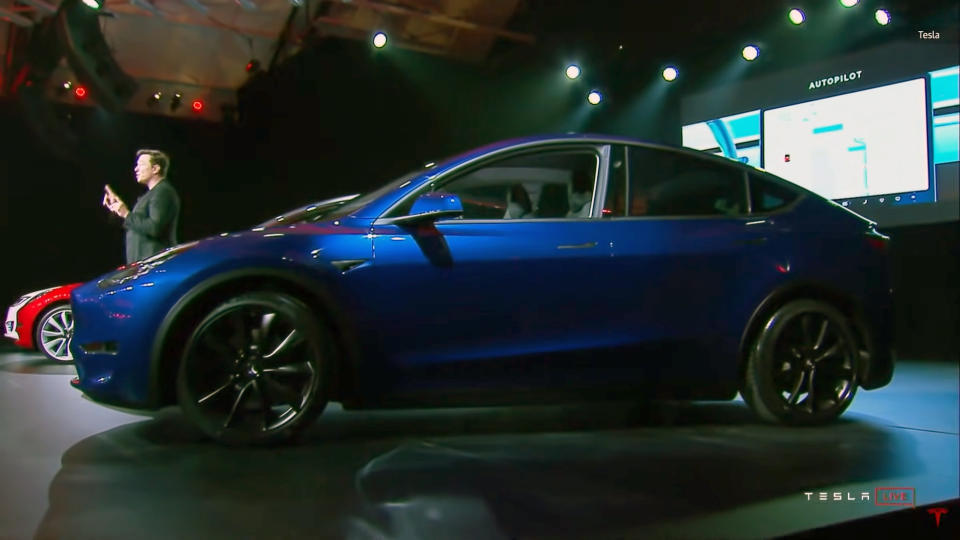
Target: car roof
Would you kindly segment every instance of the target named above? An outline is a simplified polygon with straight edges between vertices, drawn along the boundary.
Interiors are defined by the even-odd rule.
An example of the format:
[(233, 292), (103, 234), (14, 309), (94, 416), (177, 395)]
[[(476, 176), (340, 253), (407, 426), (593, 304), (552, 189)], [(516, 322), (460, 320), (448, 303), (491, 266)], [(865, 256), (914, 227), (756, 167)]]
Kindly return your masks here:
[(497, 153), (520, 149), (526, 146), (537, 147), (542, 145), (579, 143), (586, 144), (618, 144), (640, 146), (674, 152), (696, 158), (708, 160), (720, 165), (737, 168), (747, 171), (755, 171), (765, 176), (774, 178), (782, 182), (787, 182), (790, 187), (804, 188), (757, 167), (705, 152), (685, 147), (653, 142), (625, 136), (589, 133), (568, 133), (564, 134), (548, 134), (534, 135), (503, 140), (473, 149), (446, 159), (436, 165), (435, 174), (457, 167), (476, 159)]

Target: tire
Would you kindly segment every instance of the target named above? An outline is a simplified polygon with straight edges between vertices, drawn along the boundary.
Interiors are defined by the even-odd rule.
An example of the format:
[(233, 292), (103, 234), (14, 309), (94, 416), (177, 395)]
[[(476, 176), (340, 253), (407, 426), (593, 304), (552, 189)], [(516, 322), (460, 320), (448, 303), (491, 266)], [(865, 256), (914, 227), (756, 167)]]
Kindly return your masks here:
[(311, 424), (326, 405), (326, 393), (333, 349), (328, 332), (305, 305), (288, 295), (272, 292), (251, 292), (232, 298), (210, 311), (200, 322), (186, 343), (178, 371), (177, 384), (178, 402), (186, 417), (217, 442), (230, 445), (252, 445), (273, 444), (289, 441)]
[(782, 306), (768, 319), (752, 345), (745, 377), (745, 400), (760, 418), (769, 422), (798, 425), (815, 425), (831, 421), (843, 413), (853, 400), (857, 389), (860, 357), (855, 337), (845, 316), (828, 304), (814, 300), (796, 300)]
[(50, 308), (41, 316), (36, 325), (34, 336), (36, 348), (51, 360), (62, 363), (68, 363), (73, 361), (72, 354), (69, 349), (74, 330), (74, 324), (71, 307), (68, 303), (59, 303)]

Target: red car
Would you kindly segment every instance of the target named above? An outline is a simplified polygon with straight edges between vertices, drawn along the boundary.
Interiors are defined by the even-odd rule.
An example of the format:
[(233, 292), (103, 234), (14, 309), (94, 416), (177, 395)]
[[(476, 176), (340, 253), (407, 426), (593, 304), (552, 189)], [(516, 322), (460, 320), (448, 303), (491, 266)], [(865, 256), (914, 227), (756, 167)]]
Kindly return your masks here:
[(22, 296), (8, 309), (4, 327), (4, 336), (13, 339), (15, 344), (21, 347), (39, 350), (51, 359), (60, 362), (71, 362), (73, 358), (68, 347), (74, 330), (72, 313), (70, 303), (70, 292), (82, 283), (74, 283), (28, 293)]

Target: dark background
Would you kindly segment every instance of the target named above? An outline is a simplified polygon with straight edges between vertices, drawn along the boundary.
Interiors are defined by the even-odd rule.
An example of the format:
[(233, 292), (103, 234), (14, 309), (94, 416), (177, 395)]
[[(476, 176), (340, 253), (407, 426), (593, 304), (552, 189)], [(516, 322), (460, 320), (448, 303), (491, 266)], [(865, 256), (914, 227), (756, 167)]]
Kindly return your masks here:
[[(100, 205), (104, 183), (108, 183), (131, 205), (142, 192), (133, 179), (134, 151), (140, 147), (161, 148), (172, 157), (169, 178), (182, 196), (181, 241), (248, 227), (291, 208), (327, 197), (369, 190), (424, 163), (496, 140), (538, 133), (575, 131), (610, 132), (679, 145), (679, 91), (665, 95), (654, 105), (637, 109), (629, 100), (612, 98), (596, 109), (585, 104), (586, 91), (603, 78), (607, 96), (639, 94), (657, 73), (616, 48), (623, 42), (628, 53), (636, 44), (612, 35), (574, 51), (562, 30), (583, 25), (574, 18), (552, 20), (555, 28), (537, 50), (496, 47), (485, 65), (467, 65), (401, 50), (372, 52), (366, 43), (329, 39), (316, 42), (272, 72), (251, 81), (243, 91), (241, 120), (220, 124), (132, 114), (113, 114), (91, 107), (60, 106), (59, 113), (82, 140), (79, 157), (67, 159), (33, 134), (15, 98), (0, 98), (0, 232), (4, 240), (0, 308), (10, 304), (23, 292), (93, 278), (122, 263), (123, 232)], [(957, 359), (960, 292), (956, 282), (960, 257), (960, 223), (950, 223), (886, 229), (891, 236), (898, 322), (897, 341), (902, 357)], [(574, 52), (585, 65), (594, 65), (593, 75), (572, 83), (562, 79), (561, 67)], [(689, 46), (690, 67), (712, 63), (712, 34)], [(874, 46), (879, 38), (858, 40), (856, 47)], [(655, 64), (659, 50), (645, 56)]]

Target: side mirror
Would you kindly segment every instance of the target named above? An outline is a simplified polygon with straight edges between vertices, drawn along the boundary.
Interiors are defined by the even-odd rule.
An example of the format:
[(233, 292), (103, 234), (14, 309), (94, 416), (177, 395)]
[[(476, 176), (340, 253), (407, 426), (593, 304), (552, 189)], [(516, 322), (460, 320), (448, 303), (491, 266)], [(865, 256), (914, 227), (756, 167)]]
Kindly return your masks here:
[(380, 223), (407, 224), (425, 221), (434, 221), (438, 219), (462, 216), (463, 207), (459, 196), (449, 193), (433, 192), (420, 195), (414, 202), (408, 214), (400, 217), (384, 219)]

